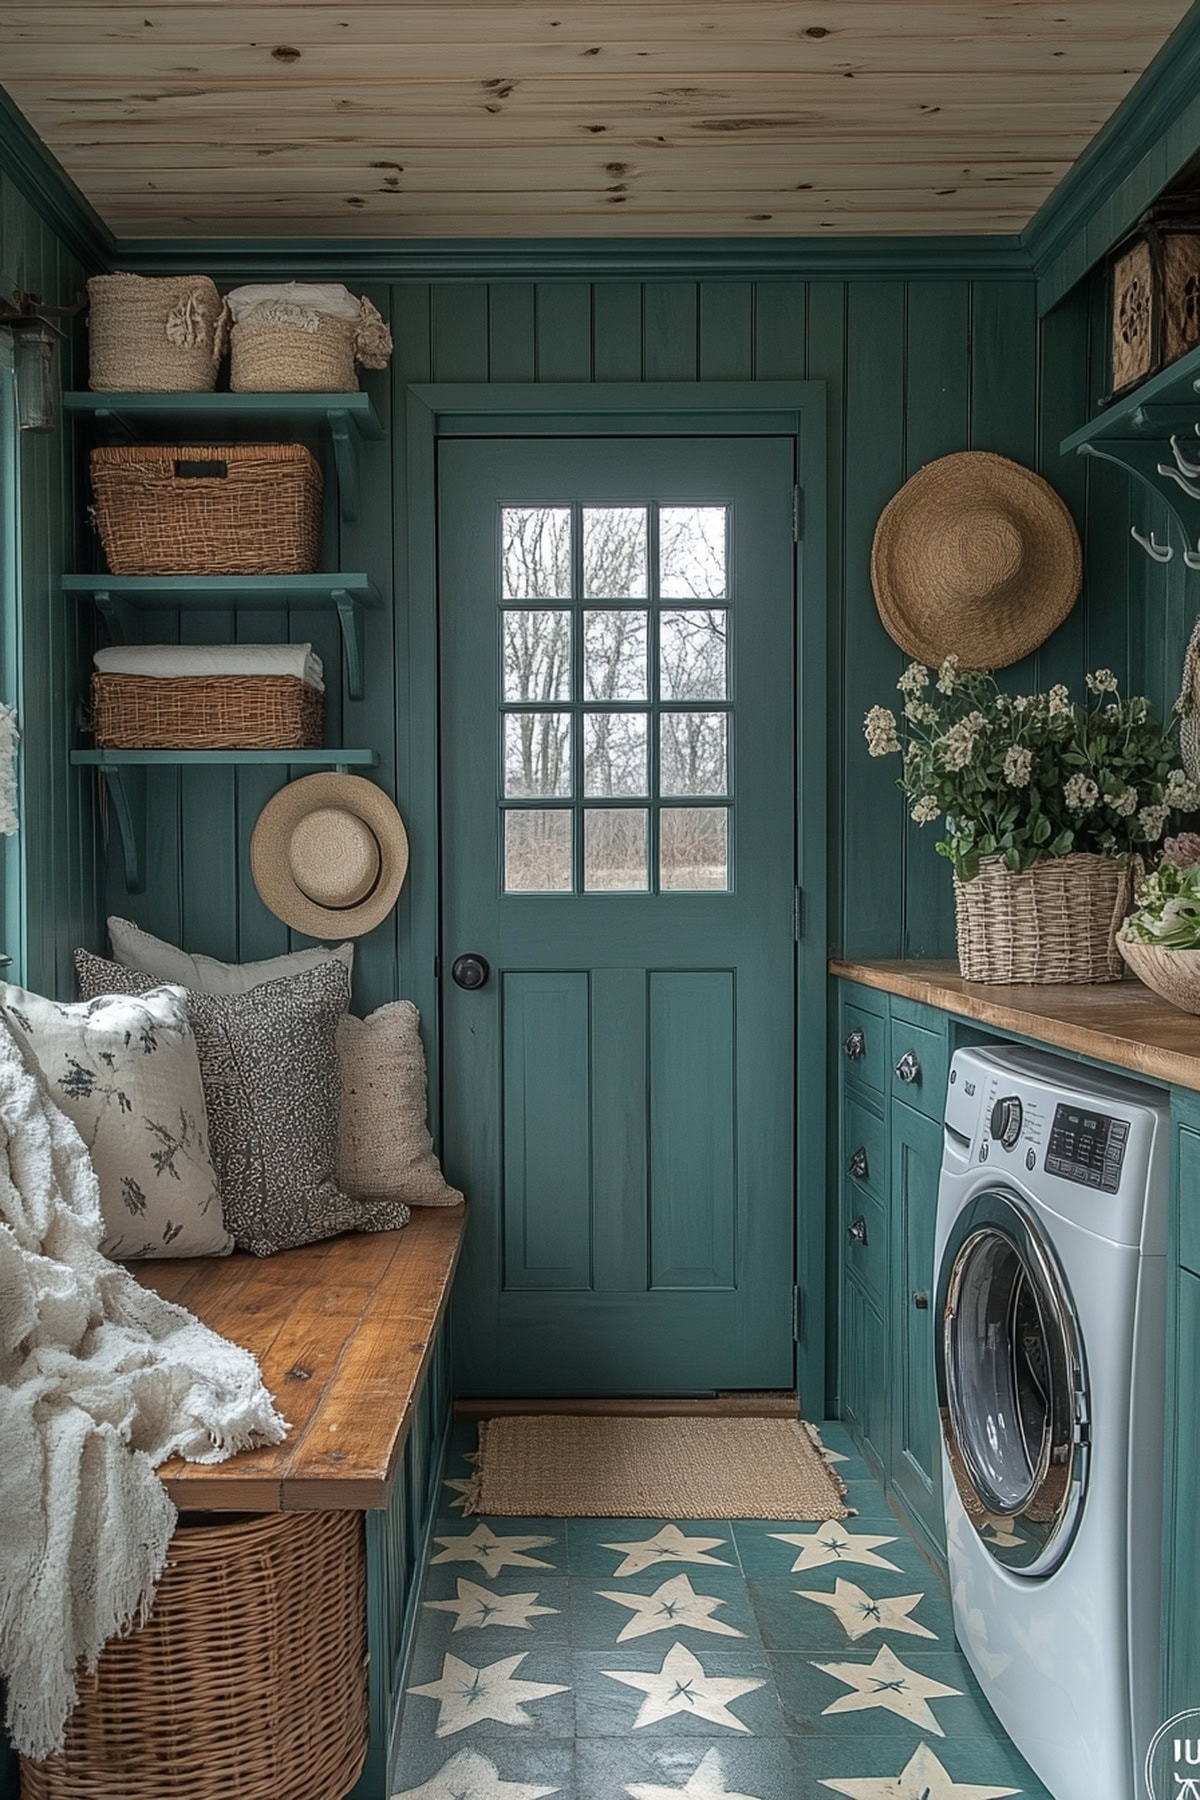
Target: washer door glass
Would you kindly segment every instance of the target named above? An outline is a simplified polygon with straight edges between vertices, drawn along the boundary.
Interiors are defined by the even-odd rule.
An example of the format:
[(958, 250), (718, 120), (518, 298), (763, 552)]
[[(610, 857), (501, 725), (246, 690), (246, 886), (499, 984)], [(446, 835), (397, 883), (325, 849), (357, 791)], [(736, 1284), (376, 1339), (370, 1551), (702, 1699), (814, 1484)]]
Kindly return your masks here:
[(1011, 1569), (1031, 1576), (1048, 1574), (1066, 1553), (1079, 1520), (1086, 1481), (1088, 1407), (1083, 1348), (1069, 1291), (1052, 1249), (1027, 1206), (1014, 1194), (987, 1190), (969, 1203), (957, 1220), (944, 1253), (939, 1282), (938, 1400), (949, 1466), (967, 1517), (992, 1555)]

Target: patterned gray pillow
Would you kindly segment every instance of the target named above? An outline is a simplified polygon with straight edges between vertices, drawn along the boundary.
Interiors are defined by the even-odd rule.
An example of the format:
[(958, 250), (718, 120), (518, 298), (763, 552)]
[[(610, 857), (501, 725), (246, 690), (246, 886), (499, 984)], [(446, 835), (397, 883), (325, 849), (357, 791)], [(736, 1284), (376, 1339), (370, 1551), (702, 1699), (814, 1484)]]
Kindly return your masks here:
[[(264, 983), (241, 994), (219, 995), (186, 992), (187, 1012), (196, 1042), (207, 1106), (211, 1149), (220, 1185), (225, 1222), (239, 1247), (262, 1256), (350, 1231), (391, 1229), (408, 1223), (409, 1209), (397, 1201), (356, 1202), (341, 1191), (336, 1182), (340, 1088), (335, 1033), (349, 1002), (349, 974), (341, 962), (331, 961), (298, 975)], [(159, 985), (156, 980), (79, 949), (74, 958), (82, 998), (111, 993), (142, 994)]]

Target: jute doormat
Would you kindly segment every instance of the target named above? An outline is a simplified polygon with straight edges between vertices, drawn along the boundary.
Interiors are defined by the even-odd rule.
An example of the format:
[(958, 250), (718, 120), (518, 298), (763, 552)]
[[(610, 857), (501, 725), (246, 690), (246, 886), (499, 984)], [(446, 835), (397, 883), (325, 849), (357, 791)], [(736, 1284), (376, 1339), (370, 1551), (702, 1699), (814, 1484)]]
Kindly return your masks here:
[(514, 1416), (481, 1422), (477, 1492), (468, 1499), (467, 1511), (500, 1516), (707, 1519), (837, 1520), (847, 1517), (844, 1485), (826, 1461), (815, 1428), (790, 1420), (773, 1418)]

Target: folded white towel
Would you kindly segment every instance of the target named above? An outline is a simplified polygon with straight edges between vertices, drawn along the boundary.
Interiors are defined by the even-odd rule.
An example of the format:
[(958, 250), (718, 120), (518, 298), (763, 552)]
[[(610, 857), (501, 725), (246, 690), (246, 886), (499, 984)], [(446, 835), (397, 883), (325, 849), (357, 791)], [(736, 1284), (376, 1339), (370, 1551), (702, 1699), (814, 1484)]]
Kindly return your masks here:
[(274, 316), (286, 322), (297, 322), (288, 318), (289, 313), (306, 312), (321, 313), (356, 322), (361, 310), (360, 301), (342, 284), (293, 282), (282, 284), (250, 284), (233, 289), (226, 295), (226, 302), (235, 323), (244, 322), (256, 308), (262, 306), (271, 308)]
[(121, 645), (96, 651), (93, 663), (100, 673), (163, 678), (193, 676), (287, 675), (296, 677), (320, 691), (324, 691), (323, 665), (311, 644), (272, 644), (220, 645)]

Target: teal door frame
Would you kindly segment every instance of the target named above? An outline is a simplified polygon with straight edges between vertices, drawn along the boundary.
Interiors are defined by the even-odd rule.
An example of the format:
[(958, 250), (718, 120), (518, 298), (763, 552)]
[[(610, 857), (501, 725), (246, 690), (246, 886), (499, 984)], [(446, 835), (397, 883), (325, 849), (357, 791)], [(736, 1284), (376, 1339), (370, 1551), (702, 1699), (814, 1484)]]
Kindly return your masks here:
[[(797, 741), (797, 880), (807, 883), (797, 905), (796, 1020), (797, 1389), (810, 1417), (824, 1412), (826, 1270), (827, 836), (827, 595), (826, 390), (824, 382), (412, 384), (406, 390), (406, 501), (408, 521), (406, 703), (398, 728), (400, 795), (412, 846), (406, 914), (413, 945), (439, 945), (438, 608), (436, 453), (438, 438), (469, 436), (640, 435), (783, 436), (793, 438), (799, 491), (795, 550)], [(410, 968), (410, 989), (424, 1017), (431, 1072), (430, 1109), (435, 1131), (441, 1114), (437, 961)]]

